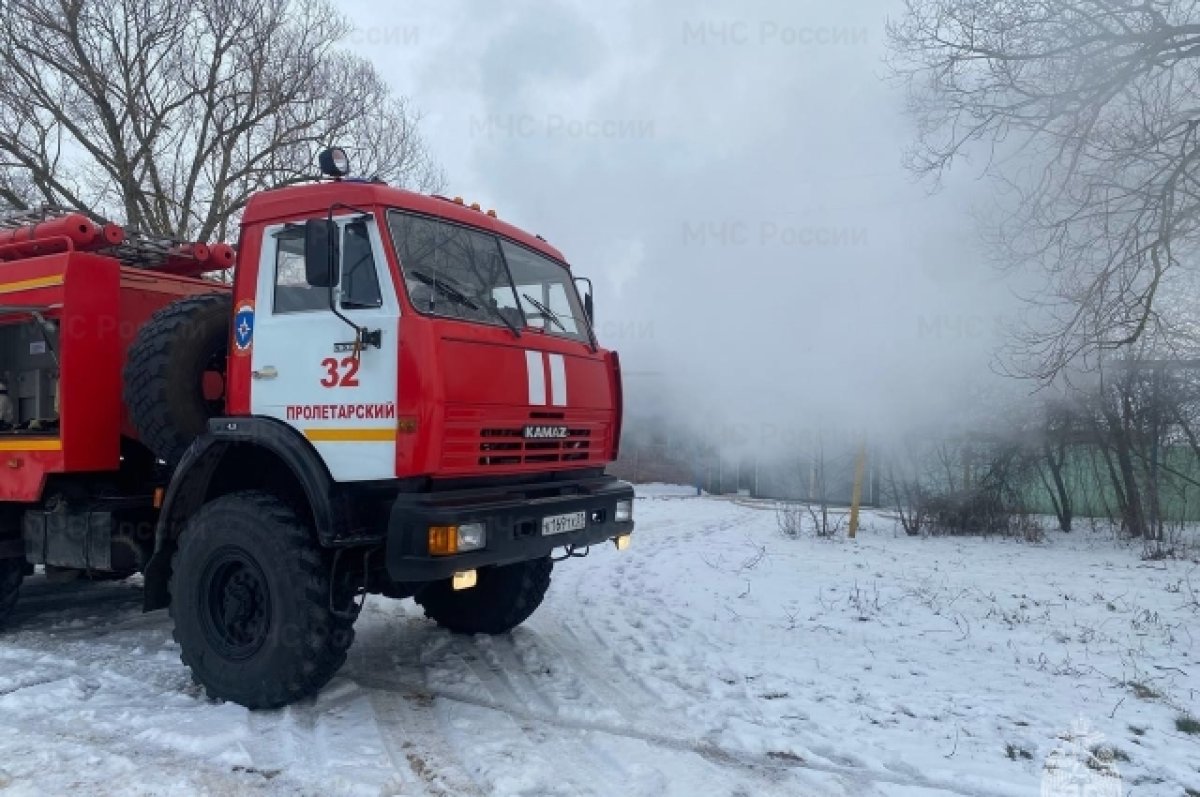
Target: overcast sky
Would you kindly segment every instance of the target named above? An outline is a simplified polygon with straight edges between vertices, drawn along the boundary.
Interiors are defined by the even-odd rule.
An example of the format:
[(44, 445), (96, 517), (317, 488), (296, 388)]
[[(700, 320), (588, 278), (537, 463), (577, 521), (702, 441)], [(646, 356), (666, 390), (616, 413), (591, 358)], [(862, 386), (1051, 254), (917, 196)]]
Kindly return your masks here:
[(604, 345), (621, 351), (637, 412), (663, 411), (713, 422), (752, 417), (761, 436), (778, 426), (872, 426), (935, 417), (965, 390), (990, 391), (989, 357), (999, 319), (1013, 303), (1009, 289), (985, 258), (970, 209), (986, 205), (989, 187), (968, 164), (935, 196), (901, 167), (912, 133), (901, 88), (886, 79), (884, 23), (901, 8), (898, 0), (664, 3), (480, 2), (345, 0), (341, 4), (357, 27), (349, 45), (376, 64), (424, 114), (424, 131), (448, 178), (448, 192), (497, 209), (501, 217), (544, 236), (564, 251), (576, 271), (597, 281), (598, 328)]

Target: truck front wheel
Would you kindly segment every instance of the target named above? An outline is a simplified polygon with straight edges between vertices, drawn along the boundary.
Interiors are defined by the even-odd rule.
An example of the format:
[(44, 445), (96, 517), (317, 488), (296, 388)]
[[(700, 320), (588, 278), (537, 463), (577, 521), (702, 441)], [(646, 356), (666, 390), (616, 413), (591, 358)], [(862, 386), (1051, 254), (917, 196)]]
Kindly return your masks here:
[(508, 565), (479, 569), (476, 587), (455, 592), (448, 581), (433, 582), (416, 594), (416, 601), (424, 608), (426, 616), (448, 630), (458, 633), (502, 634), (511, 630), (529, 618), (542, 602), (550, 584), (553, 564), (549, 557)]
[(3, 626), (5, 620), (15, 607), (25, 571), (25, 564), (23, 559), (8, 559), (0, 560), (0, 626)]
[(318, 692), (342, 666), (354, 637), (352, 616), (331, 610), (329, 564), (310, 531), (283, 502), (268, 493), (249, 491), (224, 496), (202, 507), (184, 529), (173, 563), (170, 610), (183, 661), (212, 698), (229, 700), (253, 709), (276, 708)]

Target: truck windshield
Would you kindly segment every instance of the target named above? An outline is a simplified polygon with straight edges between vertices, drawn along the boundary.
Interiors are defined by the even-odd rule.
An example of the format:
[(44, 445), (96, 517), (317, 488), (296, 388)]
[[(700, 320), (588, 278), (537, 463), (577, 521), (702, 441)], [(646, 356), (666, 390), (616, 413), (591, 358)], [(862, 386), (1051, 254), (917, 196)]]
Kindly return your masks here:
[(419, 312), (478, 323), (544, 330), (548, 334), (590, 342), (588, 326), (568, 269), (531, 250), (482, 231), (418, 215), (393, 211), (387, 217), (410, 299)]

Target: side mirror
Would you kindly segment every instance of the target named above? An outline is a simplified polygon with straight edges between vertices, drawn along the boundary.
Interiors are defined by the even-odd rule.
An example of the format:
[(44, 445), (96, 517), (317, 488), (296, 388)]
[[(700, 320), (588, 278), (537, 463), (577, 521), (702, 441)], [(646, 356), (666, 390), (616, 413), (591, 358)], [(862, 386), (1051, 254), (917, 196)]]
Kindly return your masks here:
[(338, 261), (339, 252), (338, 225), (330, 219), (310, 219), (305, 222), (305, 256), (306, 280), (311, 287), (331, 288), (336, 282), (335, 266)]

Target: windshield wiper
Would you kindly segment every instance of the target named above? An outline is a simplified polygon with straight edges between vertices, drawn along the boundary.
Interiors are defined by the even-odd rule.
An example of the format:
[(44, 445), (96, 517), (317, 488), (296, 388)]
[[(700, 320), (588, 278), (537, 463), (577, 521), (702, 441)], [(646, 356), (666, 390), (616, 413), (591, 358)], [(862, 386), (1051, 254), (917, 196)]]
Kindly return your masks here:
[[(434, 278), (422, 272), (411, 269), (407, 272), (423, 283), (430, 286), (439, 291), (452, 300), (472, 310), (480, 310), (480, 306), (459, 289), (441, 278)], [(485, 307), (505, 325), (517, 338), (521, 337), (520, 329), (494, 305), (484, 302)]]
[(520, 338), (521, 336), (521, 331), (498, 307), (492, 304), (488, 304), (487, 308), (508, 327), (515, 337)]
[(544, 318), (548, 319), (557, 325), (563, 332), (567, 332), (566, 327), (555, 313), (546, 306), (526, 293), (521, 295), (534, 306)]
[(478, 305), (461, 291), (440, 278), (434, 278), (420, 271), (409, 269), (408, 273), (423, 283), (433, 288), (452, 300), (473, 310), (480, 309)]

